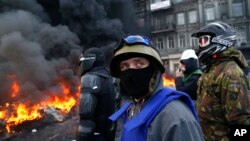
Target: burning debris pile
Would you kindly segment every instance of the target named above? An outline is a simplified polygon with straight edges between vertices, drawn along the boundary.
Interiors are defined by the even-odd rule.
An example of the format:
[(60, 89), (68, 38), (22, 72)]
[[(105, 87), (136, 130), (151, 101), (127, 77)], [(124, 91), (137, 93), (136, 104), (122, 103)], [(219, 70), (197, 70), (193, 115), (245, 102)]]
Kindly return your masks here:
[(7, 133), (4, 130), (5, 127), (2, 127), (3, 131), (1, 132), (0, 133), (0, 140), (13, 141), (28, 141), (26, 140), (35, 141), (45, 141), (43, 140), (54, 141), (66, 141), (72, 140), (75, 138), (75, 134), (76, 128), (78, 124), (78, 120), (77, 111), (75, 110), (71, 110), (71, 112), (66, 114), (60, 114), (60, 112), (59, 111), (52, 108), (53, 110), (46, 111), (42, 110), (41, 111), (42, 118), (30, 121), (26, 121), (16, 126), (12, 126), (12, 130), (11, 133)]
[(15, 127), (28, 121), (30, 121), (42, 119), (45, 115), (50, 115), (58, 121), (62, 121), (64, 119), (64, 115), (70, 112), (73, 107), (77, 104), (77, 100), (79, 96), (79, 81), (76, 68), (77, 68), (78, 62), (77, 61), (82, 49), (78, 45), (80, 41), (77, 36), (73, 33), (65, 26), (59, 26), (53, 27), (48, 24), (40, 22), (38, 18), (28, 12), (22, 11), (11, 11), (13, 12), (2, 13), (0, 16), (0, 78), (1, 85), (0, 90), (1, 97), (0, 102), (0, 134), (3, 132), (11, 133), (15, 132)]

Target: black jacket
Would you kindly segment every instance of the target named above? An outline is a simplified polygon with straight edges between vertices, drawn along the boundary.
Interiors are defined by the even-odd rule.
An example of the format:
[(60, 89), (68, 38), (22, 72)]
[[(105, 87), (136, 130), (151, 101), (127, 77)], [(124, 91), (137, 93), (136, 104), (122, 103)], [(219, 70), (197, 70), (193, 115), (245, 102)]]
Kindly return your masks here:
[[(103, 67), (97, 67), (90, 70), (83, 75), (81, 79), (81, 92), (79, 108), (79, 114), (80, 118), (79, 125), (77, 133), (77, 140), (80, 141), (90, 140), (92, 141), (99, 140), (100, 136), (103, 138), (102, 141), (111, 141), (114, 139), (115, 125), (108, 118), (111, 114), (115, 112), (116, 104), (116, 93), (113, 81), (114, 78), (109, 75), (109, 71)], [(95, 137), (95, 134), (100, 134), (99, 138)]]
[(199, 68), (198, 61), (196, 59), (190, 58), (191, 59), (181, 60), (181, 63), (185, 64), (186, 68), (186, 70), (182, 73), (184, 73), (184, 77), (176, 77), (175, 79), (176, 89), (183, 92), (188, 93), (192, 100), (197, 100), (197, 82), (202, 73), (200, 69)]

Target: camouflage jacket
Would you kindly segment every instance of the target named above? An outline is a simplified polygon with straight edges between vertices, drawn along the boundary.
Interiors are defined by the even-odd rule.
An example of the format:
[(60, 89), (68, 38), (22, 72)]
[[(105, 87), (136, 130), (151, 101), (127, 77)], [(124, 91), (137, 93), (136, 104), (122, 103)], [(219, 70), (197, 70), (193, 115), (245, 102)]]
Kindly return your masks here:
[(249, 81), (246, 76), (242, 70), (247, 64), (245, 59), (241, 52), (233, 48), (229, 48), (229, 49), (219, 55), (219, 57), (210, 62), (210, 66), (208, 70), (204, 72), (198, 81), (198, 90), (197, 109), (200, 122), (206, 141), (225, 141), (229, 140), (228, 136), (230, 125), (237, 124), (246, 124), (250, 125), (250, 104)]

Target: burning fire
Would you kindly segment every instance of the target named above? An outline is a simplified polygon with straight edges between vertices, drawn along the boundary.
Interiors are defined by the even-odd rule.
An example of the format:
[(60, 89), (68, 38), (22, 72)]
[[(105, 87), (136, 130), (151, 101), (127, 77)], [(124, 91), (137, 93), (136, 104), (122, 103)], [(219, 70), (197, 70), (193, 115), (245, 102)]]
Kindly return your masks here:
[[(6, 130), (8, 132), (14, 132), (12, 128), (27, 121), (31, 121), (36, 120), (43, 118), (44, 114), (48, 109), (52, 111), (56, 109), (60, 114), (66, 114), (70, 112), (73, 106), (75, 106), (79, 97), (80, 93), (80, 89), (78, 86), (78, 90), (76, 92), (72, 92), (70, 86), (66, 83), (62, 81), (61, 81), (57, 83), (61, 90), (56, 93), (52, 94), (48, 94), (51, 96), (49, 98), (36, 104), (33, 104), (29, 101), (17, 102), (13, 102), (11, 103), (7, 102), (2, 105), (0, 105), (0, 120), (4, 121)], [(12, 80), (10, 98), (14, 99), (18, 97), (21, 93), (20, 86), (19, 82), (14, 78), (17, 76), (9, 75), (11, 76), (7, 76)], [(175, 82), (174, 78), (169, 77), (166, 73), (163, 76), (164, 86), (176, 87), (175, 86)], [(60, 117), (58, 118), (62, 120)]]
[(163, 75), (163, 84), (164, 86), (175, 87), (175, 80), (176, 79), (172, 78), (165, 73)]
[[(77, 101), (78, 98), (80, 94), (80, 89), (78, 88), (77, 92), (72, 92), (70, 88), (67, 84), (63, 82), (59, 82), (58, 84), (61, 90), (54, 94), (50, 94), (51, 96), (47, 99), (36, 104), (33, 104), (29, 101), (6, 103), (2, 105), (0, 105), (0, 120), (4, 121), (6, 130), (8, 133), (12, 131), (11, 128), (26, 121), (29, 121), (41, 119), (45, 110), (51, 107), (58, 110), (56, 111), (60, 113), (60, 114), (64, 114), (69, 113), (74, 105), (76, 105)], [(10, 97), (14, 99), (16, 97), (20, 94), (20, 87), (19, 83), (15, 80), (14, 80), (11, 86), (11, 92)], [(12, 75), (10, 78), (14, 78)], [(61, 94), (56, 94), (59, 93)]]

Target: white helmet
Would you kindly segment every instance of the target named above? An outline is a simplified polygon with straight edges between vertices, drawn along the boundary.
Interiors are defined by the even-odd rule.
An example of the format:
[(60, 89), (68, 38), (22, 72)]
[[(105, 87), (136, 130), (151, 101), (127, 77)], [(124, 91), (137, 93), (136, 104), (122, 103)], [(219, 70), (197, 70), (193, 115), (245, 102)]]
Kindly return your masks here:
[(192, 49), (188, 49), (183, 52), (180, 60), (184, 60), (192, 58), (197, 59), (198, 59), (198, 58), (194, 50)]

